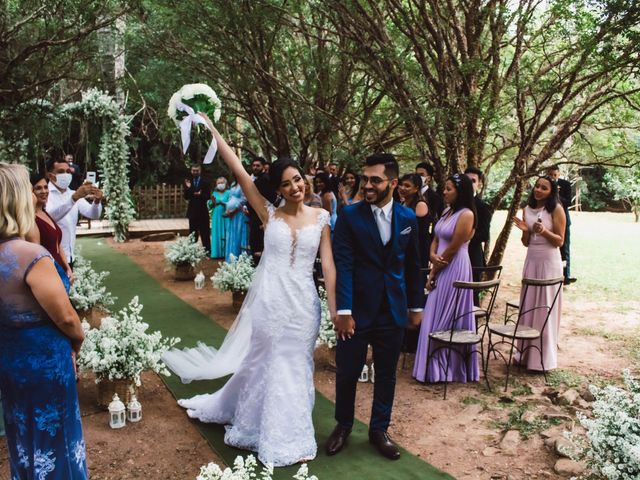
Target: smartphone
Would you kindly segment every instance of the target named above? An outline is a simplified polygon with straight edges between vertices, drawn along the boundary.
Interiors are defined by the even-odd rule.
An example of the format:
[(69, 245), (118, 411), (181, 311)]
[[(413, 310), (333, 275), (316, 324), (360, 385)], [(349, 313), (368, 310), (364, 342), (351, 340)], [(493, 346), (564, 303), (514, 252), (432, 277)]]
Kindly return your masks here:
[(95, 184), (96, 182), (97, 176), (95, 171), (87, 171), (86, 178), (85, 182), (90, 182), (88, 183)]

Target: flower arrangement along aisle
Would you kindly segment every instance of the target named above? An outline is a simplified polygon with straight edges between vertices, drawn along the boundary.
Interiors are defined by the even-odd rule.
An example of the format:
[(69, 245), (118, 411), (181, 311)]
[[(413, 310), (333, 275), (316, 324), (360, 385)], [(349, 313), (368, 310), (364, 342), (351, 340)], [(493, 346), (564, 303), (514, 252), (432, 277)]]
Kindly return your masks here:
[(195, 272), (194, 268), (202, 259), (206, 257), (206, 251), (200, 243), (196, 242), (194, 232), (187, 237), (180, 237), (174, 242), (165, 244), (165, 257), (175, 268), (176, 280), (192, 280), (195, 276)]
[(108, 313), (108, 307), (114, 304), (116, 299), (106, 288), (104, 284), (104, 279), (111, 273), (106, 271), (98, 272), (92, 268), (92, 263), (77, 252), (74, 255), (74, 267), (73, 271), (75, 280), (70, 289), (69, 296), (72, 304), (78, 312), (79, 316), (87, 320), (90, 326), (96, 328), (100, 326), (101, 318)]
[(244, 252), (238, 257), (230, 255), (230, 262), (223, 262), (211, 278), (214, 287), (224, 292), (232, 292), (233, 298), (233, 307), (238, 311), (251, 284), (255, 270), (251, 256)]
[[(221, 113), (221, 103), (214, 90), (205, 84), (188, 84), (183, 86), (177, 92), (173, 94), (169, 102), (167, 113), (168, 115), (180, 129), (183, 148), (183, 154), (187, 151), (190, 143), (191, 127), (199, 124), (206, 125), (205, 121), (198, 113), (203, 111), (214, 123), (219, 120)], [(217, 145), (214, 139), (212, 142), (202, 163), (208, 164), (212, 162), (217, 150)]]
[[(578, 418), (587, 431), (587, 438), (582, 443), (582, 448), (575, 458), (579, 460), (585, 459), (595, 478), (605, 478), (611, 480), (630, 480), (640, 478), (640, 382), (633, 378), (629, 370), (624, 370), (623, 375), (626, 389), (610, 385), (604, 388), (598, 388), (592, 385), (589, 389), (595, 398), (592, 417), (588, 418), (584, 414), (578, 413)], [(571, 440), (578, 440), (578, 436), (570, 434)]]
[[(164, 353), (179, 342), (180, 338), (163, 338), (161, 332), (147, 333), (149, 325), (143, 321), (141, 313), (143, 306), (135, 296), (127, 306), (117, 313), (104, 318), (99, 329), (90, 329), (86, 321), (82, 323), (85, 334), (85, 339), (78, 357), (78, 365), (80, 369), (93, 371), (99, 384), (112, 381), (125, 390), (115, 392), (128, 403), (128, 396), (135, 387), (141, 385), (140, 376), (143, 371), (150, 370), (167, 376), (171, 374), (162, 360)], [(113, 395), (106, 391), (103, 396), (99, 391), (99, 405), (108, 405)]]
[(329, 349), (333, 349), (337, 345), (337, 341), (333, 323), (331, 320), (328, 304), (327, 294), (325, 289), (323, 287), (319, 287), (318, 291), (320, 299), (321, 309), (321, 318), (319, 334), (316, 344), (316, 348), (321, 345), (326, 345)]
[[(272, 480), (273, 470), (273, 466), (269, 465), (265, 466), (260, 473), (256, 472), (257, 466), (257, 461), (253, 455), (249, 455), (246, 460), (241, 456), (236, 457), (233, 468), (228, 467), (223, 470), (216, 464), (212, 462), (202, 467), (196, 480)], [(292, 478), (296, 480), (319, 480), (315, 475), (309, 476), (307, 463), (301, 465), (297, 472)]]

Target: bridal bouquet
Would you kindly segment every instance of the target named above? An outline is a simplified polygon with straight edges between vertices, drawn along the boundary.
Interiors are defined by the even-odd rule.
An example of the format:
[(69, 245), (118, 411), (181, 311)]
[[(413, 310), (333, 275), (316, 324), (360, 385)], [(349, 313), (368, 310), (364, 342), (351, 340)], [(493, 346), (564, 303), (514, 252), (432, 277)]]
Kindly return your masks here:
[(242, 253), (239, 257), (231, 256), (230, 262), (223, 262), (215, 273), (211, 278), (214, 287), (222, 291), (241, 292), (246, 292), (249, 288), (251, 284), (255, 270), (251, 256), (246, 253)]
[[(183, 153), (186, 153), (190, 143), (191, 128), (193, 124), (202, 124), (207, 126), (203, 118), (198, 113), (200, 112), (205, 113), (214, 123), (219, 120), (221, 113), (221, 103), (214, 90), (205, 84), (188, 84), (183, 86), (177, 92), (173, 94), (169, 102), (167, 114), (181, 130), (181, 134), (183, 149)], [(203, 162), (207, 164), (212, 162), (217, 150), (217, 145), (214, 138), (211, 144)]]
[(96, 381), (122, 379), (133, 380), (136, 385), (140, 385), (140, 376), (143, 371), (150, 370), (160, 374), (171, 375), (161, 357), (172, 347), (179, 342), (180, 338), (163, 338), (161, 332), (146, 333), (149, 325), (142, 321), (141, 313), (143, 306), (138, 302), (138, 297), (134, 297), (127, 307), (116, 314), (104, 318), (99, 329), (91, 329), (85, 320), (82, 324), (85, 336), (77, 361), (80, 368), (84, 370), (92, 370), (96, 375)]
[[(201, 467), (200, 472), (196, 480), (250, 480), (255, 479), (268, 480), (272, 480), (273, 470), (273, 466), (269, 465), (264, 467), (258, 477), (257, 466), (257, 461), (253, 455), (249, 455), (246, 460), (241, 456), (237, 456), (234, 462), (233, 468), (226, 468), (223, 470), (216, 464), (212, 462), (206, 465)], [(306, 462), (300, 466), (297, 472), (292, 478), (296, 480), (319, 480), (315, 475), (309, 476)]]

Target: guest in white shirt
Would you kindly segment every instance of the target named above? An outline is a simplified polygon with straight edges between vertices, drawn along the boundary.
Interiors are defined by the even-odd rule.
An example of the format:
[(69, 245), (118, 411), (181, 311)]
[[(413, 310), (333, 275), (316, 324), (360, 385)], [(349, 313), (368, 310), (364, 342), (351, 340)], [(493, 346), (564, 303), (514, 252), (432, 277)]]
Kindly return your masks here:
[(72, 262), (76, 235), (76, 228), (80, 214), (87, 218), (95, 220), (99, 219), (102, 213), (102, 206), (103, 192), (96, 186), (90, 183), (85, 183), (76, 190), (71, 190), (69, 186), (72, 180), (72, 174), (70, 166), (65, 160), (53, 159), (47, 162), (47, 173), (49, 180), (49, 195), (45, 211), (54, 219), (62, 231), (62, 240), (61, 245), (67, 258)]

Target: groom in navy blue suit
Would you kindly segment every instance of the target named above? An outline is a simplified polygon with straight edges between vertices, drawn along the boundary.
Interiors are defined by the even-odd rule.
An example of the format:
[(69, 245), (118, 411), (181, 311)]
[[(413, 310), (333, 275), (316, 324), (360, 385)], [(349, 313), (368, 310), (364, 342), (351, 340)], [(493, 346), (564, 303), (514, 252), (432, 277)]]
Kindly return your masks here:
[(343, 208), (338, 218), (334, 233), (333, 248), (337, 274), (337, 317), (334, 324), (338, 339), (336, 357), (336, 404), (335, 417), (338, 423), (326, 444), (326, 450), (329, 455), (337, 454), (344, 446), (353, 424), (357, 380), (365, 364), (368, 345), (372, 346), (375, 369), (374, 395), (369, 430), (369, 441), (385, 456), (391, 459), (398, 459), (401, 453), (387, 433), (394, 399), (397, 364), (401, 348), (404, 330), (408, 322), (417, 327), (421, 320), (424, 303), (420, 264), (417, 220), (413, 211), (393, 201), (393, 192), (398, 184), (399, 166), (392, 154), (376, 154), (366, 158), (362, 179), (364, 201)]

